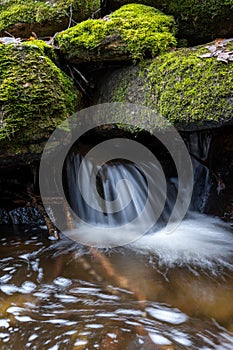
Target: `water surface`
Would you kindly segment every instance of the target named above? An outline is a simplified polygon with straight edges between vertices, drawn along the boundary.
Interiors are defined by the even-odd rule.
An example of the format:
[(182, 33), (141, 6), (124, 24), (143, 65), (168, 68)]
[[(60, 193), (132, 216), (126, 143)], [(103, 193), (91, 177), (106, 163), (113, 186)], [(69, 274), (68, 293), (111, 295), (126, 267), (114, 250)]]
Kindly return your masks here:
[(114, 249), (106, 252), (83, 247), (65, 237), (59, 242), (51, 242), (47, 240), (45, 232), (20, 229), (17, 234), (7, 228), (1, 229), (0, 242), (0, 349), (85, 349), (129, 350), (176, 349), (233, 349), (233, 278), (229, 260), (229, 267), (219, 262), (213, 266), (197, 266), (193, 260), (190, 264), (177, 263), (172, 265), (162, 264), (155, 252), (139, 249), (138, 246)]

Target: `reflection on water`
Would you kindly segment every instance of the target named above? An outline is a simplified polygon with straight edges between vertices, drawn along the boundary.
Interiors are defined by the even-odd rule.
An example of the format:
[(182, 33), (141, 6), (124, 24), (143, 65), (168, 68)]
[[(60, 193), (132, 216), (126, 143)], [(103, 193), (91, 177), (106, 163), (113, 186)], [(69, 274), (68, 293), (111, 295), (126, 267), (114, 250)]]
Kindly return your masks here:
[(106, 253), (97, 253), (81, 247), (65, 238), (58, 242), (52, 243), (43, 238), (43, 234), (35, 231), (13, 235), (8, 230), (0, 235), (0, 349), (48, 349), (52, 350), (67, 349), (89, 350), (96, 349), (105, 350), (199, 349), (233, 349), (233, 305), (232, 301), (233, 289), (233, 279), (231, 271), (224, 267), (219, 266), (220, 275), (210, 274), (194, 266), (190, 268), (185, 267), (161, 268), (150, 252), (142, 254), (136, 250), (119, 249)]

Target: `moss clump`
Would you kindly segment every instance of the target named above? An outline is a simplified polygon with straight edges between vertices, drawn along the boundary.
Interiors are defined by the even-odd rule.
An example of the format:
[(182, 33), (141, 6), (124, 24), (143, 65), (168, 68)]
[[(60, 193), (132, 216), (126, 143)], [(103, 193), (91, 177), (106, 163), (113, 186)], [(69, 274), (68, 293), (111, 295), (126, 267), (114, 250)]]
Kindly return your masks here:
[(205, 41), (209, 41), (219, 37), (233, 36), (233, 23), (232, 19), (233, 15), (233, 0), (181, 0), (109, 0), (109, 6), (110, 10), (115, 10), (125, 4), (133, 2), (153, 6), (163, 11), (167, 14), (173, 15), (179, 27), (179, 31), (178, 36), (182, 38), (188, 38), (190, 44), (196, 44)]
[(183, 127), (211, 125), (219, 125), (224, 124), (233, 120), (233, 62), (227, 64), (217, 61), (216, 57), (210, 58), (200, 58), (201, 55), (208, 51), (203, 47), (189, 49), (181, 49), (156, 57), (153, 61), (148, 60), (143, 67), (132, 67), (120, 69), (111, 74), (104, 79), (97, 102), (127, 102), (143, 104), (150, 107), (179, 127)]
[(81, 95), (75, 88), (71, 79), (64, 74), (45, 53), (49, 48), (42, 42), (31, 43), (0, 45), (0, 132), (1, 150), (3, 153), (4, 148), (16, 148), (20, 152), (24, 144), (30, 142), (35, 143), (40, 138), (45, 139), (56, 126), (75, 111), (81, 100)]
[(157, 54), (168, 50), (176, 45), (176, 40), (174, 36), (176, 31), (175, 23), (173, 18), (165, 15), (160, 11), (148, 6), (131, 4), (123, 6), (118, 10), (111, 14), (108, 18), (100, 20), (87, 20), (57, 35), (57, 41), (60, 46), (61, 50), (77, 61), (100, 60), (121, 59), (141, 59), (146, 56), (154, 56)]
[[(43, 24), (43, 26), (31, 26), (28, 30), (28, 35), (31, 34), (30, 30), (35, 30), (38, 35), (42, 34), (53, 35), (58, 27), (59, 30), (65, 29), (69, 21), (69, 16), (71, 15), (73, 20), (77, 22), (87, 19), (98, 9), (100, 5), (99, 0), (92, 0), (88, 1), (84, 0), (58, 0), (54, 1), (38, 0), (39, 1), (31, 0), (10, 0), (6, 1), (0, 2), (0, 32), (6, 30), (12, 31), (9, 28), (18, 23), (37, 24)], [(19, 35), (21, 34), (19, 27)]]
[(153, 100), (157, 100), (157, 107), (160, 113), (171, 121), (177, 124), (182, 123), (192, 123), (217, 122), (219, 123), (233, 120), (233, 63), (227, 65), (216, 60), (216, 58), (202, 59), (198, 56), (203, 52), (203, 49), (191, 50), (193, 49), (183, 49), (176, 52), (165, 55), (155, 60), (149, 68), (148, 76)]

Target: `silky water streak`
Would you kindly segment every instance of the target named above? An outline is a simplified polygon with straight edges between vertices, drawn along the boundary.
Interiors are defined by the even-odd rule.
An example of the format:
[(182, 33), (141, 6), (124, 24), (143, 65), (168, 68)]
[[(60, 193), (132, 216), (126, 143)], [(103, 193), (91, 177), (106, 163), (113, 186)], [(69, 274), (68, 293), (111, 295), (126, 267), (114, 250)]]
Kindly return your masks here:
[[(77, 201), (77, 210), (73, 210), (66, 198), (63, 186), (63, 168), (66, 157), (74, 143), (87, 132), (97, 127), (105, 125), (122, 124), (129, 125), (132, 130), (139, 127), (153, 134), (170, 153), (177, 170), (177, 195), (171, 212), (164, 229), (167, 234), (171, 234), (183, 219), (189, 207), (193, 188), (193, 178), (192, 165), (189, 154), (183, 141), (176, 129), (165, 119), (148, 108), (132, 104), (112, 103), (93, 106), (77, 113), (61, 124), (52, 134), (44, 150), (40, 166), (40, 189), (43, 202), (48, 215), (54, 214), (50, 217), (54, 224), (70, 238), (83, 244), (103, 248), (107, 248), (124, 245), (136, 240), (148, 232), (155, 226), (164, 210), (167, 202), (167, 184), (162, 167), (154, 155), (144, 146), (134, 140), (120, 138), (103, 141), (88, 152), (80, 164), (76, 182), (77, 192), (81, 194), (79, 206)], [(109, 186), (116, 187), (115, 196), (110, 198), (105, 187), (104, 198), (99, 195), (96, 184), (99, 171), (107, 162), (122, 159), (132, 163), (137, 170), (132, 174), (132, 166), (120, 166), (120, 172), (123, 177)], [(64, 224), (66, 220), (64, 206), (59, 206), (47, 201), (48, 197), (59, 197), (70, 211), (74, 222), (74, 230), (65, 230)], [(93, 219), (93, 216), (85, 216), (82, 212), (89, 206), (95, 211), (99, 211), (106, 216), (110, 215), (112, 221), (110, 225), (110, 217), (104, 224)], [(144, 202), (138, 199), (143, 191)], [(137, 194), (141, 184), (136, 181), (142, 182), (143, 189)], [(120, 215), (121, 219), (115, 226), (116, 219)], [(97, 166), (92, 161), (99, 159)], [(125, 210), (131, 211), (129, 217)], [(122, 218), (128, 216), (127, 221)], [(85, 207), (81, 201), (85, 201)], [(136, 208), (132, 213), (132, 207)], [(123, 173), (127, 174), (126, 179)], [(88, 166), (90, 170), (88, 174)]]

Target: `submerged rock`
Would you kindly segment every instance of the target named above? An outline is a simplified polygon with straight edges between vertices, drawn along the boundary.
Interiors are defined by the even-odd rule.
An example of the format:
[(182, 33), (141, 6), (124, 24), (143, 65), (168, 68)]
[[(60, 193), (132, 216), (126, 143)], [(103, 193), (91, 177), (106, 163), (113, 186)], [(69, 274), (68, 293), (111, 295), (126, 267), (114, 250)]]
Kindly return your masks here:
[(27, 206), (29, 207), (21, 207), (10, 210), (8, 214), (10, 218), (10, 221), (15, 225), (45, 225), (44, 221), (41, 215), (37, 209), (33, 207)]
[(139, 59), (146, 57), (153, 57), (160, 53), (168, 50), (176, 45), (176, 40), (174, 36), (176, 32), (175, 22), (173, 17), (165, 15), (158, 10), (147, 6), (133, 4), (124, 6), (110, 15), (98, 20), (87, 20), (75, 26), (60, 33), (56, 37), (56, 42), (60, 47), (62, 53), (65, 53), (68, 59), (76, 63), (94, 61), (113, 61)]
[(14, 44), (0, 44), (0, 148), (1, 146), (0, 157), (5, 157), (10, 154), (15, 156), (25, 153), (40, 153), (44, 143), (49, 136), (52, 130), (67, 117), (74, 113), (81, 104), (81, 95), (75, 88), (72, 80), (58, 68), (54, 62), (56, 58), (52, 48), (47, 45), (44, 42), (37, 41)]
[(105, 12), (116, 10), (119, 7), (128, 3), (138, 3), (153, 6), (163, 11), (167, 14), (173, 15), (179, 27), (178, 37), (187, 39), (190, 45), (210, 41), (220, 37), (233, 37), (233, 0), (210, 0), (206, 1), (200, 0), (128, 0), (107, 0), (106, 2)]
[(148, 106), (173, 123), (181, 129), (196, 129), (206, 127), (220, 126), (233, 121), (233, 61), (226, 64), (214, 57), (206, 58), (201, 57), (204, 53), (208, 52), (205, 46), (200, 47), (183, 49), (161, 55), (152, 60), (144, 61), (144, 64), (116, 69), (105, 74), (97, 90), (96, 98), (95, 102), (99, 103), (110, 102), (124, 102), (137, 103)]
[(48, 1), (42, 0), (37, 1), (31, 0), (23, 1), (25, 0), (9, 0), (0, 2), (0, 36), (5, 30), (15, 36), (29, 37), (33, 31), (39, 36), (49, 36), (53, 35), (57, 32), (66, 28), (70, 25), (73, 25), (90, 17), (100, 8), (100, 4), (99, 0), (52, 0)]

